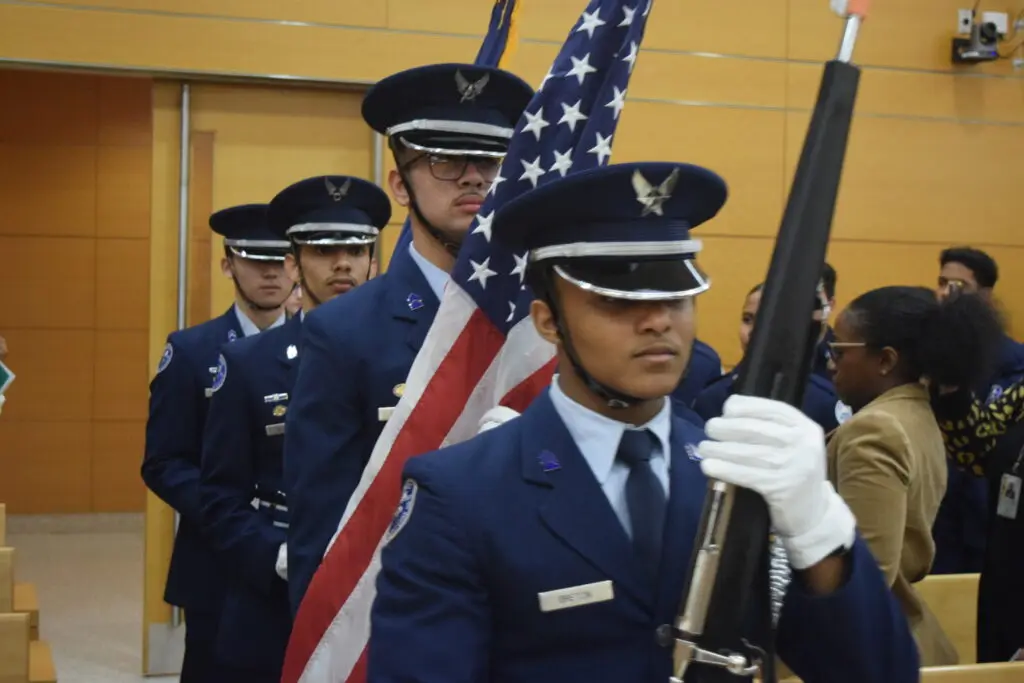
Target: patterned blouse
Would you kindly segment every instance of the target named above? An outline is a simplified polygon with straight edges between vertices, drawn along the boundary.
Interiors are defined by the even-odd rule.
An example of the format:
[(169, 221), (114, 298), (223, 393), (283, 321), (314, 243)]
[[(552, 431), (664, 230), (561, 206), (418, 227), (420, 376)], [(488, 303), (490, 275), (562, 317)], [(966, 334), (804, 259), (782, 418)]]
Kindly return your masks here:
[(980, 400), (971, 391), (959, 391), (934, 398), (932, 404), (946, 444), (947, 452), (959, 466), (970, 471), (977, 476), (983, 476), (987, 458), (997, 445), (999, 437), (1024, 420), (1024, 381), (1012, 385), (991, 401)]

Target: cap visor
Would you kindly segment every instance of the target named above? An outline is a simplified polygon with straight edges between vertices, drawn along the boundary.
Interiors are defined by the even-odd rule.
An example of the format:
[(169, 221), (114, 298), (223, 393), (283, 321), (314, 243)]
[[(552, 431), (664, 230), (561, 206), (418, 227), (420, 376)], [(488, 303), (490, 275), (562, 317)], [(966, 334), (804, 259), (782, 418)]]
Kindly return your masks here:
[(621, 259), (595, 259), (568, 259), (554, 265), (555, 272), (564, 279), (580, 288), (606, 297), (638, 301), (672, 300), (693, 296), (707, 290), (711, 283), (691, 259), (655, 259), (628, 261)]
[(287, 252), (285, 250), (275, 249), (244, 247), (237, 247), (231, 246), (230, 249), (234, 255), (248, 260), (261, 261), (283, 262)]

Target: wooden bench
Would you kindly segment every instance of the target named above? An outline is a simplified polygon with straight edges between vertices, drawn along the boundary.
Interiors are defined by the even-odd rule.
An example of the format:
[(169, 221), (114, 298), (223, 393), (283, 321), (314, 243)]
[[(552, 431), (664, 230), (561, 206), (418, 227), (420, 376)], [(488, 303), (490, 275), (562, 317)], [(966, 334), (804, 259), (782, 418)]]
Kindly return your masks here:
[(38, 596), (34, 584), (25, 582), (14, 582), (13, 587), (12, 604), (14, 613), (23, 613), (29, 615), (30, 631), (30, 640), (35, 641), (39, 639), (39, 605)]
[[(56, 673), (49, 644), (38, 640), (38, 601), (33, 584), (15, 584), (13, 580), (14, 548), (0, 548), (0, 683), (56, 683)], [(25, 672), (21, 674), (21, 649), (25, 650)], [(23, 627), (24, 648), (20, 634)]]
[(52, 654), (49, 645), (42, 640), (29, 641), (29, 660), (28, 683), (57, 683), (57, 677)]
[(970, 664), (977, 662), (976, 645), (977, 609), (979, 574), (952, 574), (950, 575), (930, 575), (913, 586), (936, 618), (945, 633), (956, 648), (959, 655), (959, 665)]
[(921, 683), (1021, 683), (1024, 679), (1024, 662), (973, 664), (942, 667), (930, 667), (922, 669)]
[(29, 628), (27, 614), (0, 614), (0, 683), (29, 683), (29, 645), (28, 634)]

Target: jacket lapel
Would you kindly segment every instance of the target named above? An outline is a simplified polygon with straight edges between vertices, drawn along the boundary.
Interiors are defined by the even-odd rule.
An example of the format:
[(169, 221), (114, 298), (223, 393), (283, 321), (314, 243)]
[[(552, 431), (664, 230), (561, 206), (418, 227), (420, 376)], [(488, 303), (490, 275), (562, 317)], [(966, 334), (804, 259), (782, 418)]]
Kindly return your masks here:
[(439, 308), (439, 303), (422, 272), (407, 251), (402, 250), (393, 257), (386, 275), (386, 297), (393, 317), (408, 324), (406, 341), (411, 350), (417, 353), (420, 349)]
[(223, 324), (222, 338), (219, 341), (220, 344), (232, 342), (244, 336), (235, 309), (233, 304), (220, 318)]
[(545, 526), (587, 561), (604, 573), (620, 588), (651, 610), (654, 592), (641, 578), (633, 559), (632, 547), (622, 526), (592, 472), (545, 392), (535, 400), (523, 415), (523, 475), (527, 481), (550, 489), (541, 502), (539, 512)]
[(699, 524), (707, 489), (707, 480), (700, 469), (698, 462), (689, 456), (697, 444), (687, 442), (687, 432), (674, 421), (670, 438), (671, 458), (669, 495), (659, 576), (658, 605), (660, 609), (675, 609), (679, 606), (685, 583), (688, 578), (696, 531)]

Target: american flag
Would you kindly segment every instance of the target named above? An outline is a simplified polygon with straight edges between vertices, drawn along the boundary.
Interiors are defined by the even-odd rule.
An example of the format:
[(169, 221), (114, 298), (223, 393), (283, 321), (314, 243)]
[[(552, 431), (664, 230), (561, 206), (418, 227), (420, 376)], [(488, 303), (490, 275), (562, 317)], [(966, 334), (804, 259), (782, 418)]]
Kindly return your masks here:
[(560, 53), (516, 126), (509, 151), (478, 215), (469, 229), (435, 320), (407, 378), (404, 395), (386, 425), (299, 610), (286, 657), (283, 683), (362, 683), (366, 678), (366, 651), (382, 541), (399, 501), (403, 466), (410, 457), (474, 436), (481, 416), (498, 404), (522, 411), (550, 381), (554, 368), (554, 348), (538, 336), (527, 314), (532, 295), (524, 285), (527, 254), (511, 252), (491, 240), (491, 222), (501, 206), (535, 187), (570, 173), (606, 165), (653, 0), (592, 0), (572, 29)]

